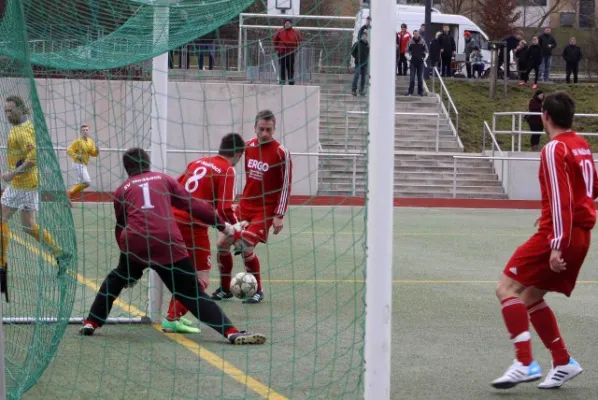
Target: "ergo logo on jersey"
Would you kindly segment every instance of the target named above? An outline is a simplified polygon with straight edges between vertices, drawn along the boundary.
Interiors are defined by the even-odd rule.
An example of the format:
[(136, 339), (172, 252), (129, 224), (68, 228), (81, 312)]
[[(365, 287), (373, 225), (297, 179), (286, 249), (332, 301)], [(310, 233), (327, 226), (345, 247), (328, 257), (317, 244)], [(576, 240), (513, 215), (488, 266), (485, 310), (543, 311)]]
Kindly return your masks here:
[(250, 159), (249, 161), (248, 159), (248, 168), (255, 169), (263, 172), (267, 172), (269, 169), (269, 164), (264, 162), (259, 161), (254, 159)]

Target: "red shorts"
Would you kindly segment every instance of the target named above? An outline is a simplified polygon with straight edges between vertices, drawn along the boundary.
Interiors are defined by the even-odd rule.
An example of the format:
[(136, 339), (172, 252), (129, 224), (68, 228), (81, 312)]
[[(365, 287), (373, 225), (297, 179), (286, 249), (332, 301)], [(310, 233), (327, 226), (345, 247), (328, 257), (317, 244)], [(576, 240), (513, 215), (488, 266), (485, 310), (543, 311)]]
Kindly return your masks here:
[(261, 242), (262, 243), (266, 243), (268, 238), (269, 231), (272, 225), (275, 213), (262, 210), (257, 211), (246, 209), (241, 209), (241, 207), (236, 207), (235, 213), (239, 221), (246, 221), (250, 224), (243, 232), (243, 239), (254, 246)]
[(177, 224), (181, 232), (187, 248), (188, 254), (192, 264), (197, 271), (209, 271), (211, 268), (211, 257), (209, 236), (207, 227), (196, 224), (193, 224), (177, 220)]
[(549, 263), (550, 255), (552, 250), (546, 233), (536, 233), (522, 245), (518, 247), (507, 264), (503, 272), (506, 276), (527, 287), (534, 287), (552, 292), (559, 292), (569, 297), (574, 289), (581, 268), (590, 246), (591, 234), (589, 230), (574, 228), (569, 247), (562, 252), (562, 256), (567, 265), (565, 271), (558, 273), (551, 271)]

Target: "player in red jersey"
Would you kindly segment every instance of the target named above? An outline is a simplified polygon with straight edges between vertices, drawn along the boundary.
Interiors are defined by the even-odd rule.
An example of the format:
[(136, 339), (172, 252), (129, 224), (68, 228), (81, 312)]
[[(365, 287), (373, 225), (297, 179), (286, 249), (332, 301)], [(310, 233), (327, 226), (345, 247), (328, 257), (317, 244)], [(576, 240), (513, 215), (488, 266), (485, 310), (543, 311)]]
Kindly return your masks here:
[(189, 211), (190, 215), (208, 225), (214, 226), (227, 236), (235, 236), (235, 229), (227, 223), (206, 203), (194, 198), (174, 179), (164, 174), (150, 171), (149, 155), (143, 150), (135, 147), (127, 151), (123, 158), (124, 167), (129, 177), (115, 192), (114, 203), (116, 219), (115, 235), (121, 251), (119, 265), (107, 275), (92, 305), (91, 310), (80, 331), (81, 335), (91, 335), (104, 324), (116, 299), (124, 288), (134, 285), (142, 276), (147, 266), (157, 272), (165, 285), (184, 306), (191, 311), (194, 316), (220, 333), (232, 344), (263, 344), (266, 339), (264, 335), (239, 331), (217, 305), (209, 297), (198, 284), (195, 270), (190, 261), (185, 243), (174, 219), (172, 206)]
[[(275, 115), (269, 110), (262, 110), (255, 116), (255, 132), (257, 137), (246, 143), (245, 162), (246, 182), (240, 202), (236, 212), (238, 218), (245, 228), (241, 233), (242, 237), (242, 255), (246, 271), (250, 272), (256, 277), (258, 284), (258, 290), (254, 296), (244, 301), (246, 303), (260, 303), (264, 297), (261, 281), (259, 260), (254, 252), (254, 247), (259, 243), (266, 243), (270, 228), (273, 227), (273, 232), (276, 236), (283, 228), (291, 190), (292, 174), (292, 164), (290, 152), (273, 138), (276, 124)], [(233, 297), (229, 290), (233, 261), (230, 249), (232, 242), (231, 238), (220, 237), (218, 244), (218, 263), (221, 275), (221, 285), (212, 295), (213, 300), (220, 300)]]
[[(244, 139), (239, 134), (229, 133), (222, 138), (218, 155), (214, 156), (201, 158), (189, 164), (185, 172), (178, 178), (178, 182), (195, 198), (206, 201), (213, 206), (223, 220), (233, 225), (238, 223), (233, 207), (235, 184), (235, 171), (234, 167), (242, 157), (245, 147)], [(210, 244), (207, 226), (196, 220), (192, 219), (187, 211), (173, 208), (178, 227), (181, 232), (187, 247), (191, 261), (197, 271), (199, 283), (203, 290), (207, 289), (209, 282), (209, 272), (211, 268), (211, 261)], [(162, 322), (162, 330), (166, 332), (191, 333), (200, 333), (199, 329), (192, 326), (190, 321), (183, 317), (188, 311), (186, 307), (172, 296), (166, 317)]]
[(544, 127), (551, 140), (542, 150), (539, 174), (542, 199), (542, 210), (537, 233), (515, 251), (504, 270), (497, 287), (496, 294), (502, 305), (502, 314), (511, 339), (515, 347), (516, 359), (503, 376), (492, 382), (493, 387), (504, 389), (512, 387), (520, 383), (538, 380), (542, 377), (541, 368), (532, 356), (529, 328), (530, 321), (543, 343), (552, 354), (552, 367), (543, 381), (538, 387), (542, 389), (557, 388), (582, 372), (580, 365), (569, 355), (552, 311), (543, 298), (549, 292), (559, 292), (569, 297), (574, 289), (578, 275), (590, 246), (590, 232), (596, 221), (594, 200), (598, 195), (598, 179), (591, 150), (587, 142), (571, 130), (575, 111), (574, 101), (565, 93), (558, 92), (546, 97), (543, 104), (542, 117)]

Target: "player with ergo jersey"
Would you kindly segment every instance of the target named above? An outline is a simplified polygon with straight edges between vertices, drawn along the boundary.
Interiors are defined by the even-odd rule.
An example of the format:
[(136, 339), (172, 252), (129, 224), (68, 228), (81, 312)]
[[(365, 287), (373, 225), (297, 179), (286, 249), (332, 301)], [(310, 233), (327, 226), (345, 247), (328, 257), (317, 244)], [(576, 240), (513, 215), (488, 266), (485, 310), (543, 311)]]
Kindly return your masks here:
[[(276, 125), (276, 118), (271, 110), (262, 110), (256, 115), (254, 127), (256, 137), (246, 143), (245, 162), (246, 183), (238, 206), (236, 210), (236, 215), (245, 229), (241, 232), (242, 242), (242, 255), (246, 271), (253, 274), (256, 278), (258, 285), (258, 290), (254, 296), (243, 302), (252, 304), (261, 302), (264, 297), (261, 281), (260, 262), (254, 252), (254, 247), (259, 243), (266, 243), (270, 228), (273, 227), (273, 232), (276, 236), (283, 228), (291, 190), (292, 174), (292, 164), (290, 152), (273, 137)], [(232, 239), (221, 236), (218, 241), (218, 251), (217, 255), (221, 278), (221, 286), (211, 295), (214, 300), (228, 299), (233, 296), (230, 290), (231, 275), (233, 267), (233, 259), (230, 250), (232, 243)]]
[[(223, 220), (234, 226), (238, 222), (233, 209), (236, 176), (234, 167), (241, 158), (245, 149), (245, 144), (241, 135), (234, 133), (229, 133), (222, 138), (217, 156), (204, 157), (190, 163), (183, 174), (177, 180), (192, 197), (205, 201), (211, 205)], [(208, 227), (200, 221), (190, 216), (187, 210), (178, 209), (173, 207), (173, 212), (186, 245), (192, 263), (196, 270), (199, 284), (205, 292), (209, 283), (209, 272), (211, 268), (211, 257)], [(188, 311), (186, 307), (172, 296), (166, 318), (162, 322), (162, 329), (166, 332), (191, 333), (200, 333), (199, 328), (193, 327), (191, 321), (183, 317)]]
[(492, 382), (493, 387), (501, 389), (510, 388), (520, 383), (538, 380), (542, 377), (541, 368), (532, 355), (529, 327), (530, 322), (545, 346), (552, 354), (552, 367), (538, 388), (543, 389), (557, 388), (580, 374), (583, 368), (569, 354), (559, 330), (555, 315), (543, 297), (549, 292), (559, 292), (569, 297), (574, 289), (578, 275), (590, 246), (591, 230), (597, 221), (594, 201), (598, 196), (598, 179), (592, 154), (588, 142), (571, 130), (575, 112), (575, 103), (566, 93), (558, 92), (545, 97), (541, 116), (544, 126), (551, 140), (542, 150), (539, 173), (542, 202), (542, 211), (537, 232), (515, 251), (505, 268), (495, 291), (502, 306), (502, 315), (515, 348), (516, 359), (503, 375)]

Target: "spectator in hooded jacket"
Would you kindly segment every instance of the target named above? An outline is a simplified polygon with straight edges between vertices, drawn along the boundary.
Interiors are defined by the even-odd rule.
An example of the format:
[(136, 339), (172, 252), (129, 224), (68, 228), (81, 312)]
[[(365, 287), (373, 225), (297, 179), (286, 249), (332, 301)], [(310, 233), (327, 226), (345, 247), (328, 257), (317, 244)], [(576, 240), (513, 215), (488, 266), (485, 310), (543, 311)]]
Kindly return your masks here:
[(415, 78), (417, 74), (418, 86), (418, 95), (423, 97), (423, 69), (425, 60), (428, 54), (428, 49), (424, 38), (420, 37), (419, 31), (415, 30), (413, 36), (408, 45), (407, 51), (409, 55), (410, 63), (410, 83), (407, 96), (412, 96), (415, 86)]
[(357, 96), (357, 85), (360, 77), (361, 78), (360, 87), (360, 95), (365, 96), (365, 86), (368, 73), (369, 51), (368, 35), (366, 30), (364, 31), (359, 41), (354, 44), (352, 48), (351, 54), (354, 58), (355, 62), (355, 71), (352, 83), (352, 92), (353, 96)]
[(520, 86), (525, 86), (527, 81), (529, 80), (529, 75), (528, 77), (530, 67), (529, 52), (529, 47), (525, 40), (521, 40), (517, 48), (515, 49), (514, 54), (517, 61), (517, 69), (519, 73), (520, 82)]
[(273, 38), (274, 46), (279, 58), (280, 74), (280, 84), (284, 85), (288, 76), (289, 85), (294, 85), (294, 76), (295, 54), (302, 40), (301, 33), (292, 27), (292, 23), (290, 19), (286, 19), (284, 22), (284, 27), (275, 34)]
[(401, 30), (397, 34), (396, 38), (397, 58), (397, 75), (407, 75), (408, 66), (407, 62), (406, 53), (408, 44), (413, 36), (407, 30), (407, 25), (403, 23), (401, 26)]
[[(534, 70), (535, 74), (535, 79), (532, 88), (537, 88), (537, 84), (539, 76), (539, 70), (542, 63), (543, 56), (542, 55), (542, 50), (540, 46), (538, 37), (533, 37), (531, 46), (529, 46), (528, 53), (528, 62), (529, 67), (526, 76), (527, 79), (529, 79), (531, 71)], [(524, 81), (527, 83), (527, 80)]]
[(456, 53), (456, 45), (454, 37), (450, 33), (448, 24), (443, 26), (443, 32), (438, 39), (439, 43), (440, 50), (441, 56), (441, 74), (444, 78), (446, 76), (451, 77), (451, 62), (452, 58)]
[(542, 50), (542, 62), (541, 66), (540, 71), (543, 75), (544, 81), (548, 82), (551, 70), (552, 52), (557, 45), (557, 43), (554, 37), (551, 33), (551, 28), (547, 27), (544, 32), (538, 38), (540, 46)]
[(576, 40), (574, 36), (569, 40), (569, 44), (563, 49), (562, 56), (566, 63), (566, 82), (570, 83), (571, 72), (573, 73), (574, 79), (574, 83), (578, 83), (578, 77), (579, 63), (582, 58), (582, 53), (580, 47), (576, 45)]

